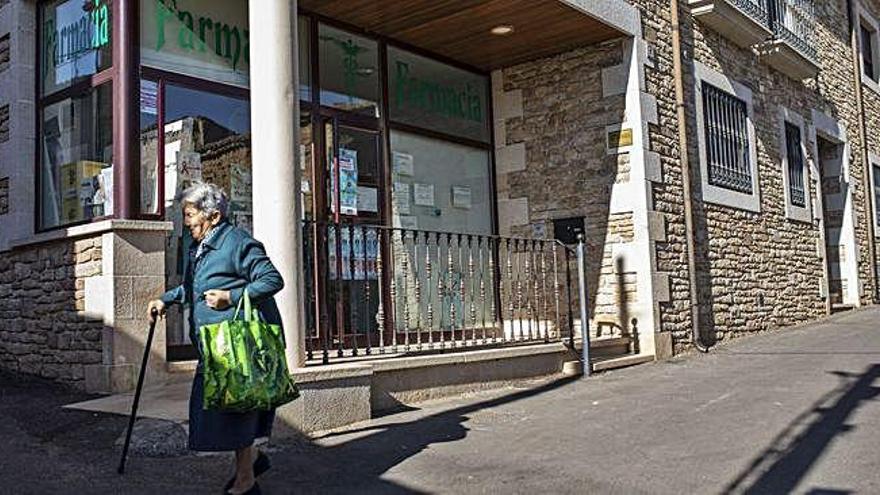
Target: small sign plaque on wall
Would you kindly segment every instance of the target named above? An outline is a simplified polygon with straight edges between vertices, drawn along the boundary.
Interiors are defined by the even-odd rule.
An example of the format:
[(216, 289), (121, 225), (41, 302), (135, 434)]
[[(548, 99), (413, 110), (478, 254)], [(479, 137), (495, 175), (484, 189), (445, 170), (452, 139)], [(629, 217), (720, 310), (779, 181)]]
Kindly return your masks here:
[(623, 152), (627, 148), (633, 145), (633, 132), (631, 128), (611, 127), (613, 128), (606, 128), (607, 142), (606, 146), (608, 153), (612, 153)]

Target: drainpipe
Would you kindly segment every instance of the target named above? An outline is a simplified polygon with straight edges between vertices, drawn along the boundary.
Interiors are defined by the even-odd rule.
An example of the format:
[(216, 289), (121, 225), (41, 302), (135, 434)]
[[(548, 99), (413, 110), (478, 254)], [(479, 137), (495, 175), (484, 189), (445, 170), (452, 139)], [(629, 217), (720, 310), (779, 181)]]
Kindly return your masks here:
[(683, 82), (683, 67), (681, 57), (681, 39), (679, 27), (679, 2), (675, 0), (670, 0), (671, 16), (673, 62), (676, 105), (678, 124), (678, 139), (682, 172), (682, 180), (684, 201), (686, 236), (686, 252), (688, 264), (690, 303), (690, 313), (692, 325), (692, 343), (700, 352), (709, 352), (709, 347), (703, 345), (700, 335), (700, 322), (697, 293), (697, 280), (694, 242), (695, 236), (690, 164), (689, 164)]
[(877, 205), (873, 203), (873, 191), (870, 176), (870, 169), (871, 165), (868, 154), (867, 132), (865, 118), (864, 101), (861, 80), (862, 70), (861, 72), (858, 44), (858, 33), (853, 1), (847, 0), (847, 9), (853, 65), (856, 101), (858, 106), (859, 120), (859, 134), (863, 149), (862, 157), (863, 169), (863, 182), (865, 186), (868, 235), (868, 245), (870, 273), (873, 291), (870, 300), (876, 304), (878, 291), (877, 280), (877, 268), (874, 223), (874, 213)]

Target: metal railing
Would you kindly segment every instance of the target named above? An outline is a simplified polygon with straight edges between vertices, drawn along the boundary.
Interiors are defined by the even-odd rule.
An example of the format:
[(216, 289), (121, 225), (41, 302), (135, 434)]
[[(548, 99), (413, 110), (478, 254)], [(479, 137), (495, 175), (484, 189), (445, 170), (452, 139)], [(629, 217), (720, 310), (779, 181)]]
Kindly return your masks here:
[(815, 60), (817, 55), (815, 43), (815, 18), (813, 0), (765, 0), (768, 4), (768, 12), (769, 26), (775, 37), (789, 44), (807, 58)]
[(327, 363), (334, 359), (368, 355), (389, 355), (525, 343), (553, 342), (566, 339), (573, 345), (574, 312), (578, 302), (577, 271), (573, 251), (557, 241), (406, 229), (359, 223), (325, 223), (305, 222), (304, 227), (304, 246), (306, 273), (307, 359)]
[(725, 0), (773, 33), (773, 39), (784, 41), (806, 57), (815, 60), (817, 55), (815, 44), (815, 18), (813, 0)]
[(768, 25), (768, 21), (767, 0), (731, 0), (734, 5), (740, 10), (748, 15), (762, 25)]

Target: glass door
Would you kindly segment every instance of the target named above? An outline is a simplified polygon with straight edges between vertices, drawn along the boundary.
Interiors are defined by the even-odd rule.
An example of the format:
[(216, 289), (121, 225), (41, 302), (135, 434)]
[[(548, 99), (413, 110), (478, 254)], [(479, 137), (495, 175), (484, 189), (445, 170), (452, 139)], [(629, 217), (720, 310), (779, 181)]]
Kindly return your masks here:
[(329, 347), (355, 349), (359, 352), (378, 343), (376, 339), (376, 314), (378, 310), (380, 284), (377, 264), (381, 231), (376, 227), (382, 223), (384, 189), (382, 175), (382, 149), (379, 131), (349, 123), (340, 117), (329, 117), (322, 120), (324, 143), (323, 192), (323, 218), (318, 217), (318, 221), (326, 226), (326, 247), (321, 285), (324, 340)]

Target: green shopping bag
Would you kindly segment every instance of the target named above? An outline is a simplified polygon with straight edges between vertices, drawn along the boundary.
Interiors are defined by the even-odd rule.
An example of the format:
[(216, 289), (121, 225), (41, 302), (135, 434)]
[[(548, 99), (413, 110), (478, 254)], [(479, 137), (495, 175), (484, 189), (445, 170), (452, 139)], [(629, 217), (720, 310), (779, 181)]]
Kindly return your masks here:
[[(297, 398), (299, 392), (288, 371), (281, 326), (263, 321), (256, 309), (252, 307), (246, 289), (232, 319), (200, 327), (199, 338), (204, 360), (204, 379), (203, 408), (236, 412), (272, 409)], [(239, 318), (243, 303), (244, 317)]]

